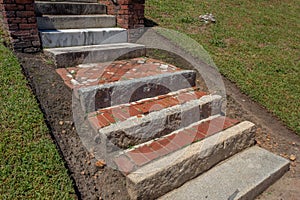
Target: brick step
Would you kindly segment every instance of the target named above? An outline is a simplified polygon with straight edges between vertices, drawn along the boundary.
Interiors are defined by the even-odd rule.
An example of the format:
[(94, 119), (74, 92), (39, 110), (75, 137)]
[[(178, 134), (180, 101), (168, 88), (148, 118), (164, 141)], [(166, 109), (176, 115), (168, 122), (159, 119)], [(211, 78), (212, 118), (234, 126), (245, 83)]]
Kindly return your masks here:
[(111, 63), (100, 63), (79, 65), (77, 67), (57, 69), (57, 73), (61, 76), (67, 86), (76, 91), (83, 107), (87, 113), (95, 111), (99, 109), (112, 106), (140, 100), (140, 99), (149, 98), (160, 95), (169, 93), (171, 91), (176, 91), (181, 89), (195, 86), (195, 81), (196, 75), (194, 71), (190, 70), (182, 70), (172, 65), (153, 59), (141, 57), (132, 59), (115, 61)]
[(40, 35), (43, 47), (47, 48), (70, 47), (79, 46), (100, 45), (102, 44), (127, 43), (127, 30), (122, 28), (92, 28), (90, 29), (73, 29), (51, 30), (41, 30)]
[(96, 112), (89, 114), (89, 121), (99, 135), (96, 139), (101, 141), (105, 152), (108, 153), (115, 151), (115, 147), (126, 149), (130, 146), (134, 146), (168, 134), (171, 132), (187, 126), (202, 119), (208, 118), (213, 115), (219, 115), (221, 112), (221, 97), (217, 95), (208, 95), (197, 88), (189, 88), (166, 94), (130, 103), (107, 108), (101, 109)]
[(117, 168), (122, 171), (126, 177), (126, 185), (131, 199), (155, 199), (180, 186), (215, 166), (215, 165), (237, 153), (240, 152), (254, 144), (255, 128), (253, 123), (246, 121), (236, 124), (235, 120), (230, 119), (223, 117), (218, 117), (198, 122), (187, 127), (160, 138), (126, 151), (114, 158)]
[[(185, 127), (179, 130), (178, 129), (168, 134), (150, 141), (134, 146), (117, 156), (115, 162), (119, 170), (126, 174), (132, 173), (140, 167), (145, 165), (151, 162), (185, 147), (191, 144), (199, 141), (218, 132), (222, 131), (234, 125), (239, 121), (222, 116), (218, 115), (213, 117), (199, 121), (195, 122), (191, 125)], [(124, 160), (127, 160), (127, 165), (122, 165)], [(129, 166), (131, 168), (125, 168)]]
[(43, 17), (37, 17), (37, 21), (38, 27), (41, 30), (50, 29), (48, 30), (55, 29), (75, 29), (96, 28), (104, 28), (115, 27), (116, 25), (116, 17), (112, 15), (107, 15), (101, 14), (103, 15), (43, 15)]
[(76, 2), (59, 2), (39, 1), (35, 1), (35, 11), (37, 16), (48, 15), (80, 15), (101, 14), (106, 14), (106, 6), (101, 4), (96, 3)]
[(186, 183), (179, 188), (161, 197), (159, 200), (179, 200), (186, 199), (190, 200), (209, 199), (219, 200), (230, 199), (254, 199), (262, 192), (276, 181), (289, 170), (289, 161), (265, 150), (256, 146), (243, 151), (229, 159), (200, 176)]
[(70, 47), (56, 48), (44, 49), (44, 53), (53, 60), (53, 61), (57, 67), (70, 67), (85, 63), (94, 63), (111, 61), (119, 59), (125, 59), (138, 57), (145, 56), (146, 53), (144, 45), (135, 44), (131, 43), (119, 43), (117, 44), (108, 44), (100, 45), (80, 46)]

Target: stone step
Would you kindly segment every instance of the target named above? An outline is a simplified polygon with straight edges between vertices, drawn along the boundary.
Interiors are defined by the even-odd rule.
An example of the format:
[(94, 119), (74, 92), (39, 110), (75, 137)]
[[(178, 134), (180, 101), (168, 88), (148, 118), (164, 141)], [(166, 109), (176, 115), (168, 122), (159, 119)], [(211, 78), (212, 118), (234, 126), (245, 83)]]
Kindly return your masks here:
[(127, 37), (127, 30), (122, 28), (91, 28), (89, 29), (74, 29), (52, 30), (41, 30), (40, 35), (43, 47), (46, 48), (72, 47), (77, 46), (99, 45), (104, 44), (122, 43), (126, 43), (128, 38)]
[[(225, 123), (221, 123), (217, 121), (208, 125), (200, 125), (206, 121), (201, 121), (170, 134), (161, 139), (148, 142), (146, 148), (143, 145), (135, 150), (129, 150), (115, 157), (115, 162), (118, 169), (122, 171), (126, 176), (126, 185), (131, 199), (154, 199), (159, 197), (182, 185), (186, 182), (194, 178), (210, 169), (220, 162), (245, 149), (253, 145), (255, 141), (255, 127), (253, 123), (246, 121), (237, 124), (226, 129), (222, 131)], [(162, 153), (165, 151), (174, 153)], [(155, 156), (160, 156), (156, 160)], [(151, 162), (146, 162), (151, 159)], [(213, 121), (213, 119), (206, 119)]]
[(75, 2), (59, 2), (39, 1), (35, 1), (35, 11), (37, 16), (48, 15), (79, 15), (102, 14), (106, 14), (106, 6), (101, 4), (95, 3)]
[(153, 59), (141, 57), (127, 60), (121, 60), (110, 63), (100, 63), (80, 65), (76, 67), (56, 69), (57, 71), (65, 82), (65, 84), (76, 91), (78, 99), (79, 97), (86, 114), (97, 110), (103, 108), (135, 101), (146, 98), (150, 98), (156, 96), (166, 94), (172, 91), (176, 91), (185, 88), (194, 87), (196, 75), (194, 71), (190, 70), (182, 70), (172, 65)]
[[(133, 173), (136, 169), (162, 157), (174, 152), (191, 144), (199, 141), (209, 136), (233, 126), (239, 122), (237, 120), (218, 115), (202, 120), (197, 122), (190, 126), (187, 126), (180, 130), (171, 131), (168, 135), (162, 136), (148, 142), (134, 146), (127, 150), (122, 152), (114, 160), (117, 165), (118, 169), (122, 171), (125, 174)], [(123, 164), (122, 160), (127, 160), (131, 167), (127, 168)]]
[(116, 25), (116, 17), (112, 15), (45, 15), (42, 17), (37, 17), (37, 21), (38, 27), (41, 30), (45, 30), (58, 29), (75, 29), (96, 28), (102, 28), (115, 27)]
[(229, 200), (238, 199), (253, 199), (266, 189), (282, 176), (285, 172), (289, 170), (289, 161), (281, 157), (256, 146), (248, 149), (234, 156), (200, 176), (184, 184), (184, 185), (161, 197), (160, 200), (180, 200), (184, 199), (193, 200), (202, 200), (211, 199), (218, 200), (231, 199)]
[(89, 115), (89, 120), (98, 134), (100, 135), (96, 139), (103, 142), (102, 146), (106, 146), (105, 152), (109, 153), (114, 151), (114, 147), (121, 149), (126, 149), (130, 146), (134, 146), (165, 135), (203, 119), (207, 118), (213, 115), (219, 115), (221, 112), (221, 97), (217, 95), (208, 95), (197, 88), (189, 88), (167, 94), (130, 103), (102, 109)]
[(72, 47), (56, 48), (44, 49), (44, 53), (51, 59), (53, 60), (54, 64), (58, 67), (70, 67), (85, 63), (94, 63), (111, 61), (119, 59), (125, 59), (143, 56), (146, 54), (145, 46), (144, 45), (129, 43), (119, 43), (117, 44), (108, 44), (100, 45), (80, 46)]

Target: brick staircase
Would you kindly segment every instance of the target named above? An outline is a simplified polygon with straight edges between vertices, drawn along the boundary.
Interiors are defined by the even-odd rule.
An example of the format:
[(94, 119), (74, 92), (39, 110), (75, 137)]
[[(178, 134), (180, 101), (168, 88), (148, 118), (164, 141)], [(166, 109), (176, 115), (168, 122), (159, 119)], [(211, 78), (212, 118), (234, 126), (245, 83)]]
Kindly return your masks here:
[[(240, 122), (225, 116), (221, 111), (222, 103), (222, 97), (201, 91), (196, 85), (196, 73), (192, 70), (184, 70), (172, 65), (146, 56), (146, 50), (144, 45), (129, 43), (126, 29), (116, 28), (115, 17), (106, 15), (106, 7), (92, 0), (62, 1), (51, 1), (36, 1), (36, 8), (38, 15), (38, 23), (45, 53), (54, 60), (57, 67), (56, 71), (64, 81), (66, 86), (73, 90), (81, 108), (93, 133), (92, 143), (99, 148), (107, 164), (119, 170), (126, 176), (128, 193), (132, 199), (252, 199), (283, 175), (289, 168), (288, 161), (255, 146), (255, 125), (247, 121)], [(227, 185), (226, 190), (222, 190), (222, 184)]]

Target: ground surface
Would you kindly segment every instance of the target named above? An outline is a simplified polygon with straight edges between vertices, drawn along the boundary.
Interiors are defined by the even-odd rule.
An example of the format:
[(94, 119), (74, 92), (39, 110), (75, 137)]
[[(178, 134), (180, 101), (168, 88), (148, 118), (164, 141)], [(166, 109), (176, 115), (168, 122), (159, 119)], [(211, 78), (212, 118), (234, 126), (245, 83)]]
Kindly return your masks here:
[[(187, 0), (179, 2), (172, 0), (147, 0), (145, 3), (145, 16), (149, 19), (155, 22), (158, 26), (178, 31), (186, 34), (204, 47), (212, 57), (222, 74), (238, 85), (240, 89), (276, 115), (290, 127), (300, 134), (300, 72), (299, 47), (300, 41), (299, 28), (300, 30), (299, 15), (300, 5), (299, 0), (265, 1), (260, 1), (226, 0), (222, 1), (214, 0), (209, 1), (197, 0)], [(203, 23), (198, 17), (207, 13), (212, 13), (216, 20), (216, 23)]]
[[(76, 183), (77, 188), (81, 194), (80, 198), (87, 199), (94, 199), (98, 198), (109, 199), (128, 199), (125, 180), (120, 172), (105, 167), (104, 169), (96, 167), (93, 155), (89, 154), (82, 145), (72, 122), (71, 103), (71, 92), (63, 83), (59, 76), (55, 71), (53, 66), (44, 58), (42, 54), (32, 55), (18, 54), (22, 65), (39, 100), (44, 111), (47, 120), (52, 128), (52, 132), (62, 152), (64, 158)], [(285, 176), (272, 186), (258, 198), (265, 199), (298, 199), (300, 176), (300, 165), (299, 161), (300, 155), (300, 138), (293, 132), (289, 130), (280, 122), (263, 108), (249, 99), (238, 90), (234, 84), (224, 79), (228, 96), (227, 112), (229, 116), (242, 120), (250, 120), (258, 125), (257, 140), (259, 145), (279, 155), (289, 157), (292, 153), (297, 157), (296, 161), (292, 162), (291, 169)]]
[(0, 33), (0, 199), (72, 199), (76, 197), (72, 182), (65, 167), (64, 162), (60, 156), (53, 141), (50, 136), (49, 131), (45, 122), (37, 101), (27, 84), (26, 77), (22, 74), (22, 70), (18, 61), (12, 52), (2, 45), (1, 30)]

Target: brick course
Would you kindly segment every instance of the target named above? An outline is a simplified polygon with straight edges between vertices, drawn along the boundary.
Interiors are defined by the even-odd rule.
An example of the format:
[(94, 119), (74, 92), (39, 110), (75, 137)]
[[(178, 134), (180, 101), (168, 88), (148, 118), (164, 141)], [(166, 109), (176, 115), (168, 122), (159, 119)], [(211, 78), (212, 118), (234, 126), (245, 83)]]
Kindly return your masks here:
[(37, 52), (41, 50), (41, 45), (40, 40), (38, 35), (38, 31), (34, 9), (34, 0), (0, 0), (1, 20), (3, 28), (7, 33), (9, 37), (12, 44), (14, 50), (19, 52), (32, 53)]
[(120, 27), (130, 29), (134, 29), (144, 27), (144, 8), (145, 0), (117, 0), (117, 4), (114, 4), (112, 0), (99, 0), (99, 2), (104, 4), (107, 6), (107, 10), (108, 14), (117, 16), (117, 23)]
[(125, 151), (114, 159), (114, 161), (119, 170), (120, 170), (127, 175), (135, 170), (140, 167), (156, 159), (176, 151), (186, 146), (199, 141), (209, 136), (217, 133), (233, 126), (240, 122), (237, 120), (222, 116), (210, 120), (206, 121), (178, 131), (176, 131), (170, 134), (134, 148), (135, 149), (129, 149)]

